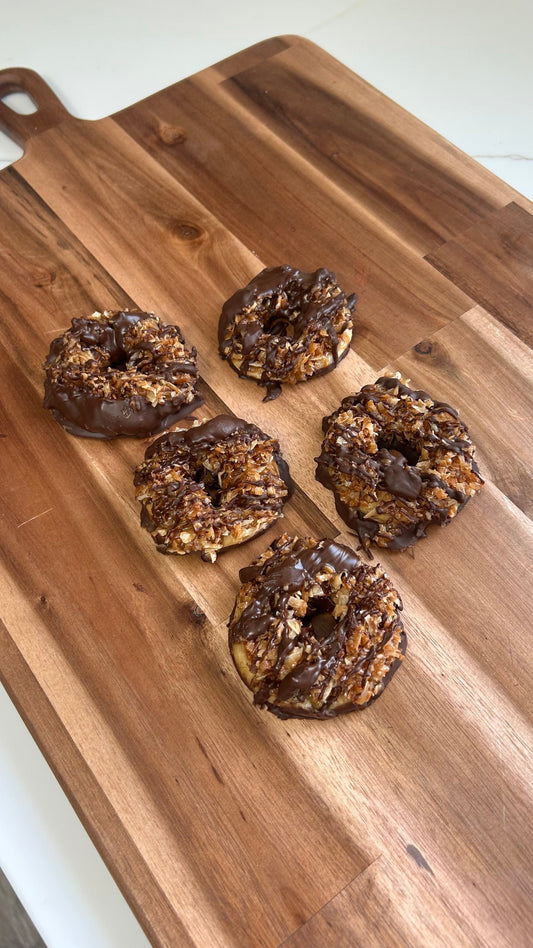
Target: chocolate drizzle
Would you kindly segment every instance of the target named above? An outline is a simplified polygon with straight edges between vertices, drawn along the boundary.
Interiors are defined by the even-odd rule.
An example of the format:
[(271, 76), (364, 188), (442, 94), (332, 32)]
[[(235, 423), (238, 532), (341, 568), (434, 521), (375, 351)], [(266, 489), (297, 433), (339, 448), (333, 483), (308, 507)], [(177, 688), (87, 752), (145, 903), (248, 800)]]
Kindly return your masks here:
[[(286, 265), (264, 269), (245, 287), (239, 290), (224, 304), (219, 322), (218, 333), (219, 353), (241, 377), (249, 377), (252, 364), (263, 364), (258, 384), (268, 386), (264, 402), (279, 397), (282, 382), (304, 380), (290, 377), (312, 339), (320, 340), (320, 345), (326, 333), (333, 361), (323, 368), (313, 370), (312, 375), (319, 375), (331, 370), (348, 351), (348, 347), (339, 352), (339, 334), (352, 327), (352, 316), (357, 297), (354, 293), (348, 297), (339, 289), (338, 295), (331, 295), (331, 290), (336, 284), (336, 276), (324, 267), (308, 274)], [(231, 357), (234, 348), (241, 356), (240, 365), (236, 365)], [(339, 332), (339, 317), (344, 309), (345, 313)]]
[(326, 659), (319, 656), (314, 662), (308, 663), (303, 662), (298, 665), (282, 679), (277, 692), (277, 700), (283, 702), (287, 701), (296, 695), (308, 694), (317, 682), (326, 663)]
[(390, 493), (408, 500), (414, 500), (419, 496), (422, 486), (422, 477), (415, 467), (409, 466), (406, 459), (400, 452), (394, 451), (390, 452), (385, 449), (380, 452), (382, 469), (384, 466), (383, 484)]
[[(129, 329), (149, 316), (149, 314), (138, 312), (121, 311), (115, 314), (112, 321), (106, 324), (99, 323), (95, 320), (81, 317), (72, 319), (71, 338), (77, 339), (84, 348), (99, 347), (108, 353), (111, 366), (125, 363), (128, 357), (125, 336)], [(54, 342), (62, 343), (62, 337)]]
[[(270, 671), (259, 670), (260, 657), (251, 666), (252, 674), (258, 674), (253, 701), (281, 717), (310, 717), (323, 719), (364, 707), (383, 691), (381, 677), (360, 704), (354, 699), (354, 675), (359, 682), (358, 694), (362, 693), (372, 672), (373, 663), (393, 635), (397, 635), (399, 653), (391, 652), (390, 664), (384, 677), (385, 684), (398, 666), (401, 654), (405, 651), (405, 634), (398, 616), (402, 604), (382, 569), (366, 566), (354, 551), (331, 540), (309, 541), (283, 537), (271, 544), (272, 556), (240, 571), (245, 606), (236, 621), (235, 608), (229, 623), (229, 645), (244, 641), (258, 656), (273, 656)], [(291, 608), (292, 596), (304, 590), (316, 590), (317, 577), (325, 572), (327, 578), (322, 580), (323, 595), (311, 594), (307, 600), (307, 613), (299, 620), (300, 632), (295, 636)], [(363, 638), (358, 658), (354, 659), (350, 637), (355, 633), (360, 640), (366, 615), (379, 617), (372, 644)], [(329, 592), (329, 584), (333, 576), (340, 576), (344, 591), (342, 600), (345, 605), (338, 616), (334, 617), (335, 602)], [(283, 666), (296, 647), (303, 654), (287, 672)], [(335, 582), (330, 589), (339, 589)]]
[(251, 423), (229, 415), (221, 414), (197, 426), (171, 431), (162, 435), (146, 448), (144, 462), (136, 468), (134, 480), (137, 496), (142, 505), (141, 525), (150, 531), (158, 549), (164, 553), (201, 553), (203, 559), (214, 562), (218, 554), (238, 543), (242, 543), (263, 532), (282, 514), (283, 506), (292, 493), (293, 487), (288, 466), (281, 455), (279, 443)]
[[(184, 430), (171, 431), (152, 442), (145, 451), (145, 461), (164, 450), (171, 450), (174, 445), (181, 443), (197, 452), (203, 448), (228, 440), (237, 432), (244, 432), (249, 437), (267, 441), (270, 437), (257, 426), (237, 417), (221, 414), (197, 426)], [(287, 498), (292, 495), (294, 487), (287, 463), (280, 453), (276, 452), (274, 456), (280, 475), (288, 491)], [(257, 495), (259, 504), (262, 499), (261, 495)]]
[[(483, 483), (473, 457), (473, 448), (466, 425), (460, 420), (457, 411), (444, 402), (435, 401), (424, 391), (411, 389), (397, 377), (380, 377), (375, 384), (365, 386), (355, 395), (346, 397), (337, 411), (323, 419), (324, 441), (317, 462), (316, 479), (334, 493), (336, 508), (340, 516), (356, 533), (365, 549), (371, 541), (393, 550), (403, 550), (425, 535), (430, 523), (447, 524)], [(466, 478), (465, 490), (447, 482), (443, 467), (447, 452), (458, 456), (465, 462), (458, 472), (448, 458), (451, 478)], [(357, 420), (371, 419), (373, 435), (360, 436), (361, 427)], [(338, 418), (347, 412), (354, 420), (344, 424)], [(352, 505), (349, 501), (351, 483), (352, 496), (366, 499)], [(403, 428), (408, 418), (413, 428)], [(383, 516), (375, 520), (374, 509)], [(396, 419), (400, 411), (403, 421)], [(416, 404), (410, 415), (410, 406)], [(436, 465), (440, 475), (432, 468)]]
[(262, 576), (262, 590), (267, 595), (281, 587), (290, 593), (297, 591), (306, 583), (310, 583), (318, 572), (328, 566), (336, 573), (355, 571), (362, 563), (357, 554), (349, 548), (325, 539), (308, 548), (304, 546), (282, 558), (274, 558), (263, 565), (247, 567), (240, 571), (239, 575), (241, 582), (247, 582)]
[(146, 460), (158, 452), (162, 446), (166, 448), (182, 442), (188, 446), (209, 445), (225, 440), (238, 431), (258, 432), (263, 438), (268, 437), (255, 426), (243, 420), (229, 415), (221, 414), (197, 426), (182, 430), (173, 431), (159, 438), (147, 447), (145, 454)]
[[(185, 351), (183, 337), (178, 327), (166, 325), (157, 320), (157, 337), (162, 346), (156, 347), (152, 338), (154, 317), (151, 313), (122, 311), (95, 315), (99, 318), (73, 318), (70, 330), (53, 341), (45, 364), (46, 375), (43, 407), (50, 410), (54, 417), (69, 433), (82, 437), (108, 439), (121, 435), (143, 437), (165, 430), (203, 404), (205, 398), (194, 388), (197, 371), (195, 350)], [(127, 397), (102, 395), (79, 375), (79, 365), (69, 366), (67, 339), (76, 344), (84, 351), (93, 353), (94, 359), (84, 363), (89, 373), (106, 375), (109, 370), (119, 374), (123, 367), (130, 369), (130, 387), (134, 388), (135, 380), (131, 378), (131, 366), (135, 365), (139, 373), (152, 379), (154, 385), (164, 382), (180, 385), (179, 379), (185, 377), (180, 392), (176, 389), (154, 404), (145, 397), (142, 388)], [(160, 352), (167, 337), (171, 343), (178, 339), (180, 349), (187, 357), (174, 360), (164, 359)], [(127, 336), (132, 327), (147, 320), (151, 322), (149, 333), (142, 334), (136, 343), (128, 343)]]

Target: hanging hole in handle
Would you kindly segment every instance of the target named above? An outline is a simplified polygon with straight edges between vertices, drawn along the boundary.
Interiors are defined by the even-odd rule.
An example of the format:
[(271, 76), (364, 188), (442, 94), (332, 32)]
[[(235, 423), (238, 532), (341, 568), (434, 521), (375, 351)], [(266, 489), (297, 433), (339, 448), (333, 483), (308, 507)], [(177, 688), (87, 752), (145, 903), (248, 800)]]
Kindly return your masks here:
[[(39, 74), (27, 69), (16, 68), (0, 70), (0, 129), (24, 149), (29, 141), (37, 136), (54, 128), (69, 118), (69, 114), (59, 99)], [(17, 96), (9, 104), (3, 99), (17, 92)]]
[(23, 156), (24, 150), (8, 136), (0, 130), (0, 171), (4, 168), (17, 161)]
[(34, 101), (28, 93), (19, 91), (8, 93), (1, 97), (1, 101), (5, 103), (11, 110), (20, 115), (27, 115), (32, 114), (38, 111), (38, 107)]

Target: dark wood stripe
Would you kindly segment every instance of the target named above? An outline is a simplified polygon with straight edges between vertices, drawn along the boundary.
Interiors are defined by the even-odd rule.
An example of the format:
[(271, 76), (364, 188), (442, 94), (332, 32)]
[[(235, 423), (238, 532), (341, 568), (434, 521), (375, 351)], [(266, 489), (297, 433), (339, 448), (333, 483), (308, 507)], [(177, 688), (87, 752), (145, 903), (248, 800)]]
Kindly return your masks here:
[(358, 333), (353, 345), (360, 356), (377, 370), (428, 333), (437, 329), (469, 308), (472, 301), (460, 290), (447, 284), (423, 259), (428, 240), (417, 246), (406, 233), (405, 222), (412, 212), (399, 211), (394, 199), (384, 193), (379, 201), (389, 209), (381, 214), (368, 187), (364, 197), (351, 194), (344, 171), (343, 182), (307, 166), (309, 143), (301, 134), (295, 144), (280, 121), (273, 134), (265, 134), (270, 117), (254, 114), (254, 100), (244, 95), (233, 80), (208, 85), (193, 78), (147, 100), (134, 111), (121, 112), (113, 119), (216, 217), (219, 222), (259, 258), (257, 268), (284, 262), (308, 270), (325, 265), (334, 271), (347, 292), (357, 291), (359, 299), (357, 307)]
[(421, 123), (348, 71), (343, 72), (319, 51), (302, 46), (287, 56), (258, 63), (235, 75), (224, 85), (229, 95), (236, 95), (258, 122), (266, 126), (318, 168), (329, 180), (333, 181), (352, 199), (385, 222), (407, 243), (425, 253), (503, 204), (504, 185), (499, 191), (487, 180), (485, 189), (472, 190), (464, 157), (448, 145), (447, 164), (436, 162), (428, 149)]
[(454, 284), (474, 299), (530, 346), (533, 342), (533, 215), (513, 202), (502, 209), (493, 213), (485, 220), (468, 229), (464, 234), (451, 240), (425, 258)]

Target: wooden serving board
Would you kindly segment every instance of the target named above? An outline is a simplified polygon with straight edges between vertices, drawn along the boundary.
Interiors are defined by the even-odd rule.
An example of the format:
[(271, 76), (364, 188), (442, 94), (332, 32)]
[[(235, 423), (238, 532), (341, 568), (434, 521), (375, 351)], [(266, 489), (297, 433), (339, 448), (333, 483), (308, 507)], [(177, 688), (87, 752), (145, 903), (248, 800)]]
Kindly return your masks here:
[[(326, 946), (531, 946), (533, 935), (532, 727), (533, 669), (531, 614), (533, 209), (530, 203), (306, 40), (287, 36), (266, 41), (103, 121), (89, 122), (72, 118), (38, 76), (24, 69), (0, 72), (0, 95), (26, 89), (40, 108), (24, 117), (0, 104), (0, 125), (26, 148), (23, 159), (0, 173), (2, 488), (1, 670), (4, 683), (155, 947), (322, 948)], [(331, 495), (314, 478), (323, 415), (385, 370), (399, 370), (417, 386), (458, 408), (470, 428), (486, 487), (447, 528), (435, 530), (409, 554), (379, 553), (403, 598), (409, 648), (406, 661), (382, 697), (369, 710), (327, 722), (281, 721), (255, 708), (231, 665), (225, 627), (238, 586), (238, 571), (283, 531), (333, 537), (357, 545), (336, 515)], [(50, 342), (78, 315), (126, 306), (156, 311), (198, 348), (206, 417), (228, 410), (255, 422), (279, 439), (298, 487), (282, 521), (266, 535), (206, 565), (198, 557), (162, 557), (140, 524), (131, 473), (144, 454), (145, 441), (101, 442), (70, 437), (42, 407), (44, 359)], [(346, 291), (359, 294), (353, 349), (335, 372), (262, 403), (263, 389), (236, 376), (217, 354), (216, 326), (223, 301), (267, 264), (334, 269)]]

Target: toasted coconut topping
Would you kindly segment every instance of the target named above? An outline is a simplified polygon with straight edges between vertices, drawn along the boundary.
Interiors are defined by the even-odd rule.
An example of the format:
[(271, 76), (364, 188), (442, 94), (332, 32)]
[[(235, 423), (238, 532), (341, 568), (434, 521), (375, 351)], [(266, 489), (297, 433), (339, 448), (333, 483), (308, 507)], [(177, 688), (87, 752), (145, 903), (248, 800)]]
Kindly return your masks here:
[(175, 431), (161, 437), (148, 448), (144, 461), (135, 471), (136, 496), (142, 505), (141, 524), (151, 531), (155, 543), (162, 552), (182, 554), (200, 551), (203, 559), (214, 562), (220, 550), (245, 541), (265, 530), (282, 515), (282, 509), (291, 489), (288, 468), (281, 456), (279, 443), (256, 427), (240, 419), (222, 415), (187, 431)]
[(398, 377), (381, 377), (375, 384), (364, 386), (360, 392), (343, 400), (339, 409), (322, 421), (325, 435), (317, 462), (316, 478), (334, 492), (337, 509), (344, 521), (356, 532), (365, 548), (371, 543), (397, 551), (410, 546), (425, 534), (427, 527), (434, 523), (443, 525), (453, 519), (469, 499), (482, 488), (483, 482), (474, 458), (474, 449), (466, 427), (455, 410), (445, 403), (434, 401), (426, 392), (412, 390)]
[(108, 437), (124, 434), (142, 437), (162, 430), (200, 405), (204, 401), (197, 391), (196, 351), (187, 349), (178, 326), (164, 324), (154, 313), (124, 312), (95, 313), (91, 316), (73, 319), (70, 329), (53, 341), (45, 365), (45, 407), (51, 409), (58, 421), (74, 434)]
[(241, 377), (254, 379), (267, 387), (266, 401), (276, 397), (281, 393), (281, 383), (294, 384), (331, 370), (348, 351), (353, 331), (353, 312), (356, 301), (355, 293), (347, 298), (337, 282), (335, 274), (325, 269), (306, 274), (287, 265), (265, 269), (244, 288), (236, 292), (224, 305), (219, 324), (219, 351)]
[(229, 622), (229, 644), (235, 665), (241, 677), (254, 694), (254, 702), (283, 718), (290, 717), (328, 718), (364, 707), (379, 696), (402, 660), (407, 645), (400, 617), (401, 600), (382, 568), (362, 563), (354, 551), (332, 541), (292, 537), (284, 534), (251, 567), (241, 570), (241, 585)]

